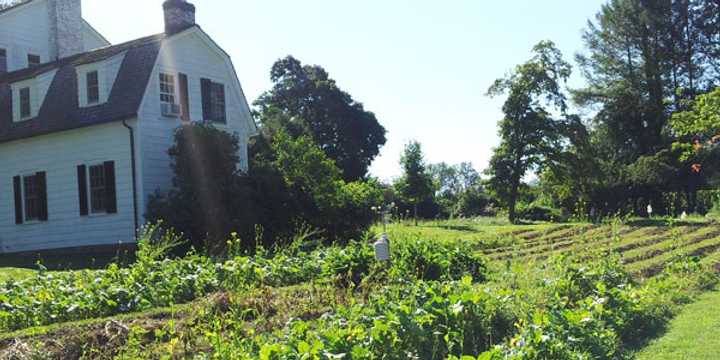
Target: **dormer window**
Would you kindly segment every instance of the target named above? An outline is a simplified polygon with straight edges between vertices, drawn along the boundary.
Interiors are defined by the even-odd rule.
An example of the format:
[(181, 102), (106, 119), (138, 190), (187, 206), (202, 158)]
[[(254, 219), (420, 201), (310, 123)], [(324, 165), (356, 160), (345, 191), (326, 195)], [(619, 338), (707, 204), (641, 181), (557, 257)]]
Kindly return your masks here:
[(27, 121), (37, 117), (43, 106), (48, 91), (57, 71), (53, 70), (40, 74), (33, 78), (26, 79), (10, 84), (12, 96), (12, 117), (14, 122), (18, 122)]
[(88, 104), (96, 104), (99, 102), (100, 96), (99, 80), (98, 71), (91, 71), (86, 74), (87, 103)]
[(30, 87), (20, 88), (19, 92), (20, 114), (20, 119), (25, 119), (30, 118), (32, 114), (31, 100)]
[(30, 54), (29, 53), (27, 57), (28, 63), (28, 67), (30, 68), (38, 66), (41, 64), (41, 59), (39, 55)]
[(8, 68), (7, 54), (7, 50), (3, 48), (0, 48), (0, 74), (3, 73), (7, 72)]
[(76, 67), (77, 95), (79, 107), (83, 108), (88, 107), (92, 107), (107, 103), (110, 98), (120, 67), (125, 57), (124, 52), (111, 58), (98, 62), (85, 63)]

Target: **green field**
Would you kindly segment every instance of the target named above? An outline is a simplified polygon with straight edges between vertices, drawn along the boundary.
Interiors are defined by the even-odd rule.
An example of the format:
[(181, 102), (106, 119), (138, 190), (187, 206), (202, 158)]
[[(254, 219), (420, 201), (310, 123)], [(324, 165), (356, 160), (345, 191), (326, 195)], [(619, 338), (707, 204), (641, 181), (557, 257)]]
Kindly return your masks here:
[(642, 351), (637, 357), (640, 360), (710, 360), (717, 359), (720, 351), (720, 298), (720, 292), (713, 292), (702, 295), (697, 302), (684, 308), (677, 318), (672, 321), (667, 333)]
[(35, 272), (27, 269), (11, 268), (0, 268), (0, 283), (2, 283), (10, 280), (19, 281), (27, 278), (31, 276)]
[[(685, 306), (717, 282), (713, 269), (720, 263), (720, 225), (706, 220), (683, 222), (638, 222), (514, 225), (495, 219), (478, 219), (388, 225), (394, 262), (389, 267), (374, 263), (369, 238), (363, 243), (306, 250), (302, 246), (250, 257), (238, 255), (222, 260), (195, 255), (184, 259), (162, 260), (150, 251), (127, 269), (111, 265), (107, 270), (48, 272), (0, 268), (0, 296), (0, 358), (21, 354), (27, 358), (196, 358), (197, 353), (232, 359), (292, 359), (375, 358), (373, 354), (388, 354), (389, 358), (402, 358), (411, 353), (430, 359), (486, 353), (481, 359), (506, 358), (522, 345), (549, 359), (591, 355), (615, 359), (632, 356), (638, 346), (664, 333), (665, 326), (677, 311), (685, 309), (671, 324), (667, 334), (640, 353), (643, 360), (664, 354), (676, 358), (714, 348), (714, 338), (701, 336), (713, 332), (689, 327), (705, 308), (718, 307), (716, 292), (701, 297), (699, 302)], [(569, 332), (581, 342), (568, 348), (566, 336)], [(597, 308), (597, 301), (612, 299), (612, 308)], [(703, 325), (718, 326), (710, 320)], [(597, 317), (598, 324), (586, 320)]]

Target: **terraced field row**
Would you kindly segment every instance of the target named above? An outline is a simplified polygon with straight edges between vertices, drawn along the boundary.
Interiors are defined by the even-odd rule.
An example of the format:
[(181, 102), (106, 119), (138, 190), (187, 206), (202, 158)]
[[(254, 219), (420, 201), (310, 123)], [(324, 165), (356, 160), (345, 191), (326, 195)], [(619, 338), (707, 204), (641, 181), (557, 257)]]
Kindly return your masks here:
[(651, 277), (660, 272), (668, 261), (679, 255), (687, 255), (700, 257), (704, 263), (716, 265), (720, 271), (720, 225), (715, 223), (689, 224), (679, 226), (661, 226), (559, 225), (540, 230), (516, 231), (509, 234), (512, 238), (512, 245), (492, 248), (482, 252), (495, 261), (509, 261), (530, 260), (541, 261), (551, 256), (561, 254), (572, 254), (589, 257), (598, 252), (609, 251), (619, 254), (630, 272), (639, 277)]

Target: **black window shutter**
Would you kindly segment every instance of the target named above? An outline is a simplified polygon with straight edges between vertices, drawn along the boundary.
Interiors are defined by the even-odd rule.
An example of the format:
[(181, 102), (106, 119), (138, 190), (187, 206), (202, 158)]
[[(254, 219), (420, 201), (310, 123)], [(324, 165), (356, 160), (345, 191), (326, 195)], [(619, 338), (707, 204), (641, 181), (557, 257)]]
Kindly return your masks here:
[(22, 194), (21, 177), (16, 175), (13, 179), (14, 191), (15, 213), (15, 220), (16, 224), (22, 224), (23, 222)]
[(85, 165), (78, 165), (77, 168), (78, 192), (79, 196), (79, 202), (80, 216), (86, 216), (89, 214), (88, 203), (87, 178), (87, 169)]
[(188, 83), (188, 79), (187, 75), (183, 73), (179, 73), (179, 82), (180, 100), (180, 104), (182, 112), (181, 119), (184, 121), (190, 121), (190, 111), (189, 100)]
[(113, 161), (108, 161), (104, 163), (105, 178), (106, 200), (106, 209), (107, 213), (117, 213), (116, 185), (115, 172), (115, 166)]
[(47, 180), (45, 172), (37, 172), (36, 175), (36, 179), (38, 184), (40, 201), (39, 220), (42, 221), (48, 221), (48, 210), (47, 187)]
[(210, 121), (214, 120), (212, 114), (211, 96), (212, 88), (212, 80), (202, 78), (201, 81), (202, 105), (203, 115), (203, 121)]

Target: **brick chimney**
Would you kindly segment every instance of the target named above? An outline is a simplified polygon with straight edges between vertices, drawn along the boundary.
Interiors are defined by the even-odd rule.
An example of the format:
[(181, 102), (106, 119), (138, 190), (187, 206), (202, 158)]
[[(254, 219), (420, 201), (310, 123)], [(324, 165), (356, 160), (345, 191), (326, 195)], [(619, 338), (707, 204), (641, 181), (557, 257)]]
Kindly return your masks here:
[(179, 32), (195, 25), (195, 13), (196, 9), (194, 5), (184, 0), (166, 0), (163, 4), (165, 24), (165, 33), (169, 35)]
[(49, 40), (49, 47), (51, 60), (65, 58), (80, 53), (84, 51), (83, 35), (83, 23), (81, 5), (81, 0), (48, 0), (48, 9), (50, 33)]

